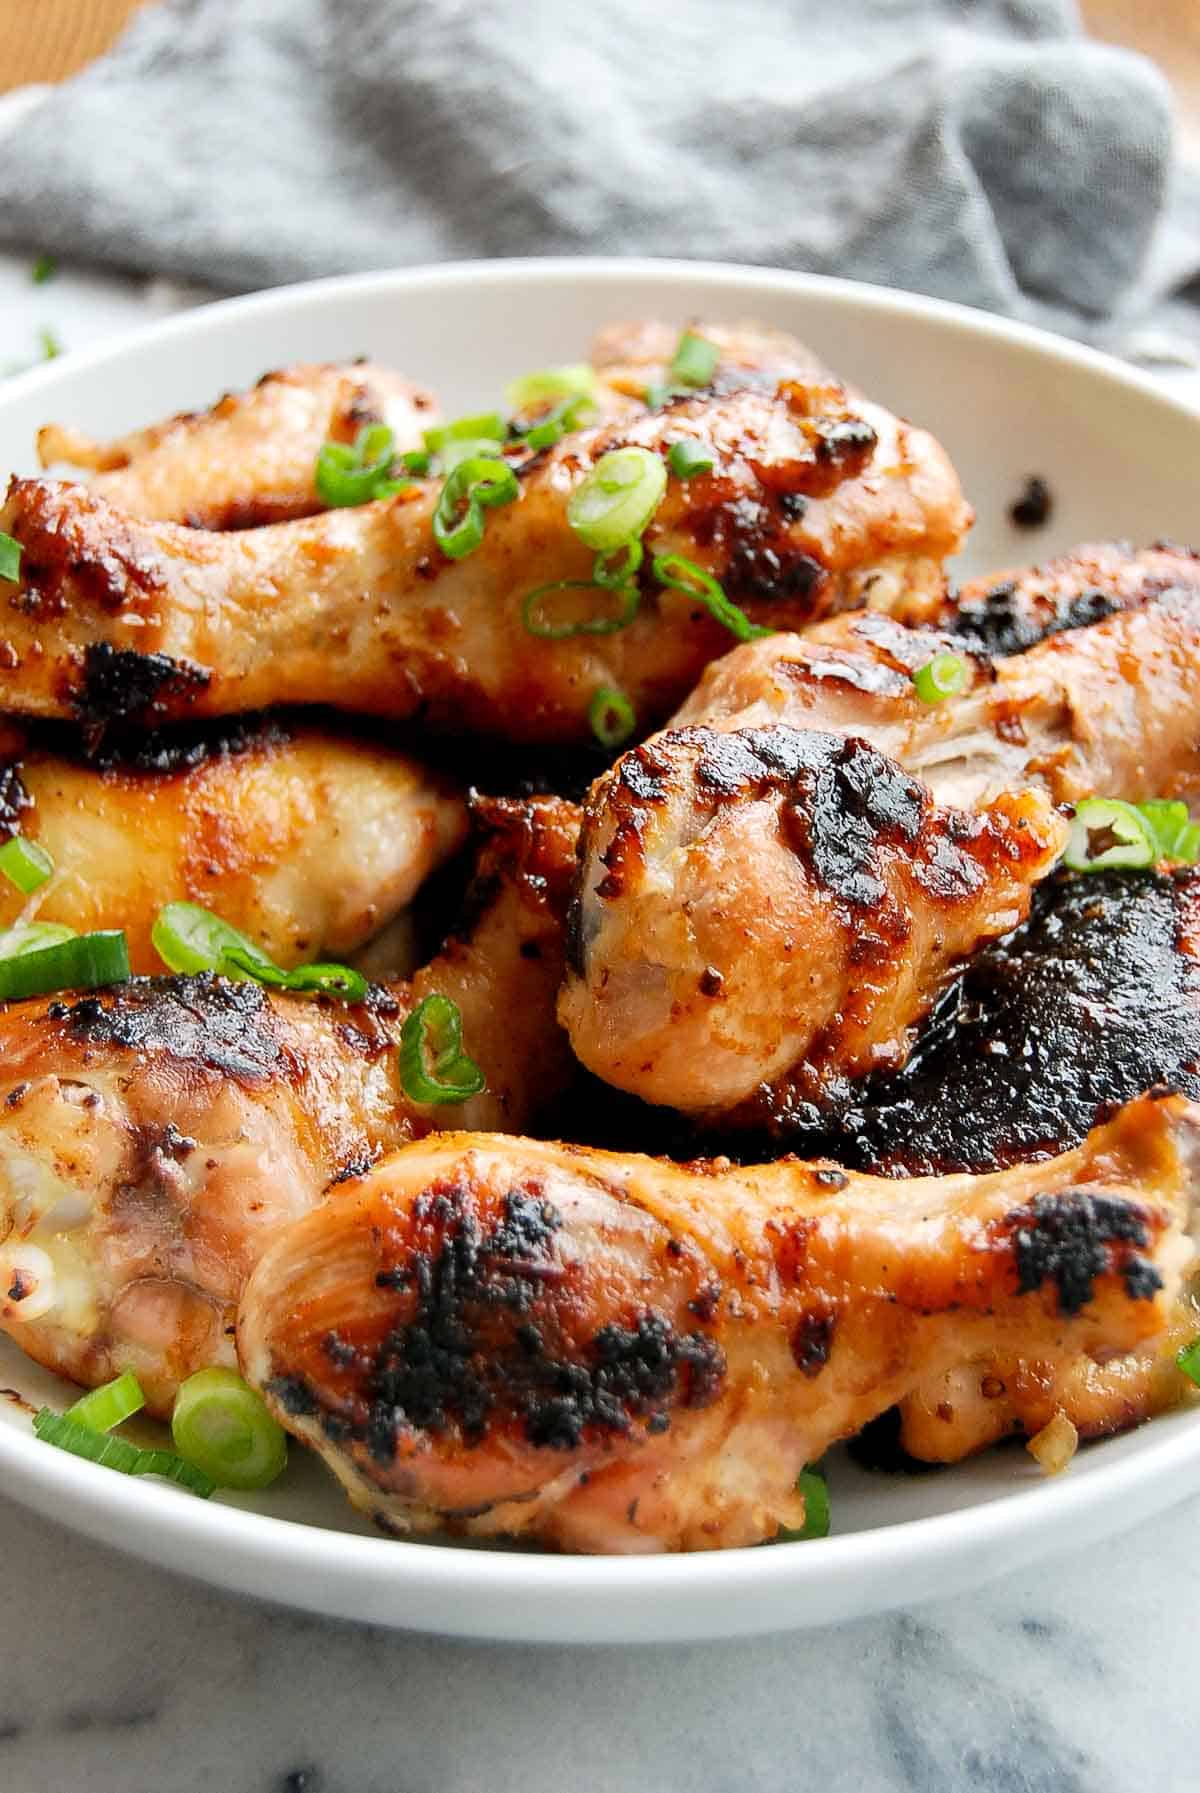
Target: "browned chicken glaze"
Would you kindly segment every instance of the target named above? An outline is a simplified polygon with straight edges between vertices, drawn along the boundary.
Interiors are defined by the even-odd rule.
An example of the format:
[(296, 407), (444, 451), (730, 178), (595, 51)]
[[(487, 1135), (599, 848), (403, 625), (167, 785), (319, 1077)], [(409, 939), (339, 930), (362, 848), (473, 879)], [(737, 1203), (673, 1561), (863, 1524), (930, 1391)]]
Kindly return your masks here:
[(1055, 634), (1097, 622), (1119, 610), (1137, 607), (1169, 591), (1200, 589), (1200, 556), (1168, 543), (1137, 551), (1125, 543), (1087, 544), (1041, 566), (1013, 570), (970, 581), (948, 600), (938, 620), (941, 627), (972, 637), (973, 644), (996, 656), (1018, 653)]
[(439, 420), (433, 395), (387, 369), (364, 362), (303, 364), (267, 374), (248, 392), (226, 394), (208, 411), (180, 414), (162, 423), (109, 441), (99, 442), (73, 429), (51, 424), (39, 432), (38, 451), (43, 468), (63, 463), (96, 471), (89, 489), (129, 516), (211, 530), (239, 529), (311, 515), (325, 508), (314, 483), (317, 454), (324, 441), (352, 442), (363, 425), (384, 422), (393, 430), (397, 453), (421, 448), (423, 431)]
[(887, 1408), (943, 1378), (1038, 1366), (1068, 1411), (1079, 1370), (1168, 1340), (1192, 1256), (1200, 1110), (1176, 1098), (1139, 1100), (1062, 1158), (993, 1175), (902, 1182), (850, 1176), (831, 1165), (794, 1161), (734, 1170), (725, 1160), (688, 1166), (503, 1137), (444, 1135), (399, 1151), (279, 1235), (247, 1284), (237, 1322), (242, 1367), (290, 1429), (324, 1455), (356, 1501), (395, 1529), (521, 1535), (577, 1551), (653, 1551), (753, 1545), (803, 1521), (798, 1471)]
[[(731, 390), (748, 382), (788, 380), (836, 382), (834, 377), (808, 347), (786, 333), (747, 322), (729, 326), (700, 319), (688, 327), (720, 353), (711, 386), (714, 391)], [(603, 394), (641, 402), (649, 389), (670, 384), (670, 366), (679, 341), (679, 328), (660, 319), (619, 322), (602, 329), (594, 339), (589, 358), (599, 377)]]
[(0, 784), (3, 825), (39, 842), (54, 859), (54, 875), (30, 898), (0, 879), (0, 929), (32, 920), (64, 924), (78, 930), (124, 928), (134, 972), (156, 973), (165, 969), (149, 938), (161, 906), (176, 899), (198, 902), (250, 936), (284, 967), (352, 953), (408, 905), (426, 877), (464, 842), (467, 830), (466, 806), (452, 785), (404, 753), (315, 726), (262, 720), (176, 742), (151, 738), (145, 756), (99, 768), (34, 741), (6, 754)]
[[(618, 686), (647, 721), (667, 713), (729, 637), (692, 599), (649, 578), (651, 554), (680, 551), (714, 573), (760, 622), (787, 627), (857, 603), (933, 608), (943, 600), (942, 560), (960, 544), (969, 516), (953, 471), (932, 438), (833, 385), (787, 381), (687, 399), (567, 436), (557, 447), (521, 460), (519, 500), (487, 513), (484, 543), (464, 560), (446, 560), (432, 538), (436, 484), (354, 509), (232, 535), (140, 522), (81, 486), (14, 480), (0, 514), (0, 528), (22, 545), (20, 583), (0, 586), (0, 704), (27, 713), (152, 725), (168, 716), (221, 714), (280, 702), (313, 702), (529, 740), (588, 740), (588, 708), (599, 686)], [(522, 620), (526, 595), (548, 581), (590, 579), (593, 558), (566, 522), (566, 499), (603, 452), (630, 443), (662, 454), (685, 436), (702, 436), (715, 453), (714, 472), (684, 482), (673, 478), (646, 535), (640, 614), (620, 632), (554, 641), (532, 636)]]
[(835, 618), (799, 636), (776, 636), (742, 646), (711, 666), (668, 729), (625, 756), (594, 788), (585, 810), (579, 919), (560, 1011), (579, 1059), (599, 1076), (650, 1101), (713, 1115), (741, 1104), (787, 1076), (779, 1102), (808, 1099), (829, 1078), (902, 1062), (911, 1025), (930, 1007), (952, 964), (1025, 918), (1031, 886), (1051, 868), (1067, 832), (1052, 806), (1097, 793), (1134, 799), (1194, 792), (1200, 767), (1200, 587), (1181, 588), (998, 662), (979, 661), (963, 695), (932, 706), (918, 699), (911, 676), (946, 640), (871, 613)]
[[(577, 824), (573, 806), (543, 800), (478, 805), (490, 835), (480, 862), (472, 925), (407, 984), (379, 991), (357, 1008), (268, 993), (256, 984), (201, 977), (135, 980), (91, 996), (28, 1001), (0, 1011), (0, 1325), (34, 1358), (90, 1386), (131, 1367), (155, 1411), (167, 1411), (179, 1380), (206, 1364), (232, 1361), (233, 1306), (250, 1267), (284, 1222), (308, 1210), (333, 1180), (363, 1169), (378, 1154), (438, 1126), (526, 1129), (568, 1074), (569, 1055), (553, 1020), (562, 962), (562, 916)], [(395, 1043), (407, 1012), (434, 991), (454, 1000), (461, 1011), (464, 1045), (487, 1075), (487, 1090), (464, 1104), (430, 1107), (411, 1102), (400, 1081)]]

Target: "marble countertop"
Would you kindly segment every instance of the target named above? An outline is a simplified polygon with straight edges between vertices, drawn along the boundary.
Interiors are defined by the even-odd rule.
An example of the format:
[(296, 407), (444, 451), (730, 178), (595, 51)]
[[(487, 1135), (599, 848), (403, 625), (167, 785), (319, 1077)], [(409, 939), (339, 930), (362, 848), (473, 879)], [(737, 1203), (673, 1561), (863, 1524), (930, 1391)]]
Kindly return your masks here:
[[(113, 1554), (0, 1499), (6, 1621), (0, 1634), (0, 1789), (36, 1793), (193, 1793), (643, 1793), (787, 1793), (804, 1787), (832, 1793), (1181, 1793), (1200, 1784), (1200, 1710), (1194, 1696), (1193, 1601), (1200, 1602), (1200, 1499), (1191, 1499), (1137, 1533), (963, 1598), (838, 1628), (728, 1645), (590, 1650), (467, 1645), (336, 1624), (242, 1602)], [(0, 257), (0, 363), (34, 358), (43, 327), (74, 348), (200, 295), (66, 272), (44, 286), (31, 285), (28, 259)]]

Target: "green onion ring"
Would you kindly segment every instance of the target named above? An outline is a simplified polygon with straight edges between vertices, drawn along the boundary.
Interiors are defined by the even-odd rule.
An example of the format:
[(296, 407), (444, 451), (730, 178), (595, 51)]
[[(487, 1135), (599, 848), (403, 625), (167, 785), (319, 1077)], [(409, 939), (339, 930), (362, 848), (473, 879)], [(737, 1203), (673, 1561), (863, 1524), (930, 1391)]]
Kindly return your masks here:
[(125, 1372), (118, 1377), (90, 1391), (74, 1403), (63, 1416), (84, 1425), (95, 1432), (106, 1433), (145, 1407), (145, 1396), (137, 1378), (130, 1372)]
[(247, 979), (294, 993), (319, 993), (350, 1002), (361, 1001), (369, 991), (367, 980), (357, 970), (337, 964), (309, 964), (285, 971), (243, 933), (200, 905), (179, 901), (165, 905), (156, 918), (151, 932), (152, 945), (171, 971), (187, 975), (208, 971), (233, 979)]
[(54, 868), (53, 858), (36, 842), (20, 835), (14, 835), (0, 847), (0, 871), (22, 894), (29, 895), (41, 887), (52, 875)]
[(636, 712), (628, 697), (616, 687), (600, 687), (595, 692), (589, 705), (588, 719), (596, 739), (604, 748), (613, 749), (622, 746), (636, 730)]
[(742, 610), (727, 597), (718, 581), (697, 564), (679, 553), (654, 556), (652, 571), (656, 580), (702, 604), (714, 619), (725, 627), (740, 641), (745, 642), (766, 637), (774, 633), (771, 629), (752, 623)]
[(49, 923), (13, 928), (0, 938), (0, 1001), (19, 1000), (60, 991), (92, 989), (129, 980), (130, 970), (126, 938), (122, 931), (108, 930), (78, 935)]
[(1081, 801), (1075, 807), (1075, 816), (1063, 857), (1064, 864), (1075, 871), (1088, 872), (1106, 869), (1144, 869), (1153, 865), (1159, 856), (1159, 849), (1151, 824), (1133, 804), (1114, 799), (1095, 798)]
[(970, 664), (962, 655), (946, 650), (935, 655), (912, 675), (917, 697), (926, 705), (934, 705), (965, 690), (970, 678)]
[(604, 453), (567, 501), (567, 523), (585, 544), (601, 553), (608, 553), (641, 536), (661, 502), (667, 483), (667, 470), (660, 455), (634, 445)]
[(169, 1451), (141, 1449), (122, 1438), (99, 1432), (71, 1417), (43, 1407), (34, 1417), (33, 1430), (40, 1440), (82, 1458), (129, 1475), (156, 1475), (180, 1484), (205, 1499), (214, 1492), (214, 1482), (199, 1469)]
[[(532, 635), (541, 639), (559, 641), (585, 635), (605, 635), (622, 631), (634, 621), (640, 602), (640, 594), (635, 584), (614, 585), (594, 580), (561, 580), (533, 589), (524, 600), (522, 615), (525, 628)], [(589, 591), (620, 600), (621, 608), (614, 614), (585, 617), (575, 620), (555, 623), (538, 614), (545, 599), (552, 594), (564, 591)]]
[(460, 559), (475, 551), (482, 543), (484, 532), (483, 509), (512, 503), (519, 496), (519, 486), (513, 470), (503, 460), (476, 455), (455, 465), (444, 483), (433, 518), (433, 534), (442, 552), (452, 559)]
[(399, 1061), (401, 1083), (408, 1098), (416, 1103), (437, 1105), (462, 1103), (485, 1089), (484, 1072), (463, 1049), (461, 1013), (456, 1002), (436, 992), (426, 997), (407, 1017), (400, 1032)]
[(173, 1441), (179, 1456), (205, 1474), (216, 1486), (245, 1491), (263, 1489), (277, 1479), (287, 1465), (287, 1435), (269, 1411), (259, 1394), (232, 1368), (210, 1367), (188, 1377), (180, 1386), (175, 1399), (171, 1423)]

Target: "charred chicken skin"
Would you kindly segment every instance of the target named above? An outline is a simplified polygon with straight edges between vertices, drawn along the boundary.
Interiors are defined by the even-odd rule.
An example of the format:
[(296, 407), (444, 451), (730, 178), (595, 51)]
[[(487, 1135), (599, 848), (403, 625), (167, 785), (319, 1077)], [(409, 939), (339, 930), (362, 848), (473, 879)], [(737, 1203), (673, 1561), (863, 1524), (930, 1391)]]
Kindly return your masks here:
[(1193, 793), (1200, 770), (1200, 587), (1173, 587), (1155, 599), (996, 662), (980, 659), (963, 694), (932, 706), (919, 699), (911, 677), (948, 639), (871, 613), (834, 619), (798, 636), (775, 636), (742, 646), (711, 666), (668, 729), (625, 756), (594, 788), (585, 810), (579, 912), (573, 931), (573, 961), (559, 1009), (577, 1055), (591, 1071), (647, 1100), (699, 1114), (728, 1112), (786, 1076), (780, 1103), (817, 1094), (828, 1079), (903, 1061), (911, 1027), (937, 998), (952, 966), (1026, 917), (1032, 886), (1051, 869), (1067, 833), (1055, 807), (1095, 793), (1135, 799)]
[(465, 841), (467, 808), (451, 784), (404, 753), (315, 726), (261, 720), (184, 738), (148, 737), (143, 752), (99, 766), (36, 741), (10, 743), (0, 785), (3, 821), (46, 848), (55, 864), (52, 878), (29, 898), (0, 880), (0, 929), (35, 920), (65, 924), (79, 932), (123, 927), (134, 972), (153, 973), (164, 970), (149, 936), (162, 904), (185, 899), (215, 910), (285, 966), (352, 953), (404, 909), (429, 873)]
[(241, 1365), (287, 1426), (325, 1456), (356, 1502), (397, 1530), (519, 1535), (573, 1550), (630, 1552), (754, 1545), (804, 1521), (799, 1470), (888, 1407), (950, 1376), (989, 1378), (1003, 1364), (1009, 1413), (1025, 1426), (1073, 1399), (1083, 1363), (1102, 1364), (1169, 1338), (1192, 1257), (1200, 1110), (1176, 1098), (1138, 1100), (1071, 1154), (990, 1176), (894, 1181), (848, 1175), (832, 1165), (790, 1161), (733, 1170), (725, 1160), (688, 1166), (503, 1137), (446, 1135), (404, 1148), (284, 1231), (261, 1259), (244, 1292), (238, 1325)]
[(62, 463), (96, 472), (88, 488), (122, 513), (148, 521), (173, 522), (204, 530), (240, 529), (312, 515), (325, 507), (315, 485), (316, 458), (325, 440), (352, 443), (365, 424), (386, 423), (394, 433), (396, 453), (422, 448), (423, 431), (439, 420), (433, 395), (389, 370), (366, 362), (299, 365), (266, 375), (248, 392), (226, 394), (208, 411), (178, 415), (161, 424), (101, 443), (75, 430), (52, 424), (38, 433), (39, 456), (44, 469)]
[[(82, 486), (16, 479), (0, 512), (0, 527), (21, 545), (19, 580), (0, 584), (0, 704), (23, 713), (152, 726), (167, 717), (211, 715), (287, 702), (311, 702), (533, 741), (590, 740), (589, 706), (599, 686), (617, 686), (648, 721), (667, 714), (729, 637), (693, 598), (653, 582), (652, 555), (680, 552), (718, 577), (761, 623), (785, 628), (860, 603), (931, 610), (944, 598), (941, 561), (961, 543), (970, 516), (948, 461), (930, 437), (834, 385), (787, 380), (690, 398), (574, 433), (540, 454), (513, 450), (520, 495), (508, 506), (487, 511), (483, 543), (463, 560), (445, 559), (431, 534), (439, 489), (429, 482), (373, 504), (232, 535), (139, 521)], [(529, 633), (523, 613), (529, 592), (560, 580), (590, 581), (594, 557), (567, 525), (566, 501), (604, 452), (631, 444), (665, 456), (676, 441), (701, 436), (715, 456), (711, 474), (671, 481), (647, 532), (639, 615), (620, 631), (552, 640)]]
[[(481, 856), (472, 925), (406, 985), (378, 991), (359, 1007), (292, 997), (208, 976), (134, 980), (91, 996), (27, 1001), (0, 1012), (0, 1061), (5, 1066), (0, 1116), (0, 1325), (35, 1359), (89, 1386), (131, 1367), (142, 1381), (152, 1411), (167, 1411), (179, 1381), (198, 1368), (233, 1360), (233, 1312), (245, 1274), (282, 1225), (314, 1205), (332, 1180), (362, 1169), (374, 1156), (438, 1126), (527, 1128), (567, 1076), (569, 1055), (553, 1020), (562, 962), (562, 917), (577, 822), (573, 806), (544, 801), (480, 805), (490, 836)], [(433, 992), (451, 998), (461, 1011), (464, 1043), (487, 1077), (484, 1093), (451, 1107), (421, 1105), (405, 1094), (395, 1046), (406, 1014)]]

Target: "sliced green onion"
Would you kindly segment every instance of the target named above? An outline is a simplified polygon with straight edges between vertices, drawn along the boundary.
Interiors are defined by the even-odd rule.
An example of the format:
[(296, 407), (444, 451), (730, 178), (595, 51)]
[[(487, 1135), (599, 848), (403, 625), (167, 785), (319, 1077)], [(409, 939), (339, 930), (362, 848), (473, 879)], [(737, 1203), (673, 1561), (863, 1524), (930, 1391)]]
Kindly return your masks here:
[(1177, 1366), (1195, 1385), (1200, 1386), (1200, 1336), (1179, 1350), (1176, 1357)]
[(15, 583), (19, 578), (22, 553), (21, 545), (12, 537), (0, 531), (0, 578)]
[(1106, 869), (1142, 869), (1152, 866), (1159, 856), (1158, 844), (1150, 823), (1135, 805), (1120, 800), (1095, 798), (1081, 801), (1075, 807), (1075, 816), (1063, 857), (1064, 863), (1074, 871), (1088, 872)]
[(717, 622), (721, 623), (740, 641), (744, 642), (769, 636), (775, 631), (752, 623), (742, 610), (727, 597), (717, 580), (690, 559), (678, 554), (656, 555), (652, 564), (653, 575), (661, 583), (701, 603)]
[(427, 451), (407, 451), (398, 458), (407, 471), (416, 477), (424, 477), (428, 475), (431, 469), (433, 457)]
[(33, 1429), (39, 1439), (77, 1456), (129, 1475), (156, 1475), (175, 1482), (206, 1499), (214, 1492), (215, 1484), (203, 1471), (169, 1451), (141, 1449), (122, 1438), (99, 1432), (73, 1418), (43, 1408), (34, 1416)]
[(66, 1411), (65, 1418), (79, 1423), (98, 1433), (107, 1433), (142, 1409), (145, 1404), (145, 1396), (138, 1380), (131, 1372), (126, 1372), (117, 1378), (92, 1390), (78, 1400)]
[[(538, 638), (550, 640), (564, 640), (583, 635), (603, 635), (619, 632), (632, 623), (639, 607), (640, 595), (636, 586), (608, 584), (593, 580), (563, 580), (542, 586), (529, 593), (523, 604), (523, 622), (527, 631)], [(553, 595), (566, 592), (597, 593), (606, 604), (619, 603), (619, 609), (595, 610), (596, 598), (592, 599), (593, 608), (580, 614), (559, 614), (554, 607), (548, 607), (547, 602)]]
[(31, 268), (30, 277), (34, 284), (44, 284), (54, 277), (57, 271), (57, 265), (54, 259), (47, 254), (42, 254), (36, 258)]
[(1193, 842), (1200, 840), (1200, 828), (1193, 824), (1186, 803), (1180, 800), (1150, 799), (1136, 806), (1150, 825), (1155, 837), (1161, 857), (1195, 863), (1196, 854), (1192, 849)]
[(829, 1533), (831, 1516), (828, 1486), (824, 1477), (817, 1471), (805, 1469), (797, 1479), (797, 1490), (805, 1496), (805, 1518), (802, 1528), (781, 1528), (777, 1535), (776, 1542), (800, 1541), (825, 1537)]
[(18, 1000), (64, 990), (84, 990), (125, 981), (131, 976), (125, 933), (118, 931), (102, 931), (81, 935), (70, 934), (48, 943), (46, 933), (54, 924), (32, 924), (26, 928), (13, 928), (0, 938), (0, 1001)]
[(666, 469), (661, 457), (642, 447), (627, 447), (605, 453), (571, 495), (567, 504), (567, 520), (573, 530), (588, 546), (603, 553), (613, 550), (642, 535), (663, 497), (667, 481)]
[(594, 370), (589, 364), (573, 364), (537, 370), (518, 378), (506, 387), (506, 401), (513, 412), (523, 412), (541, 404), (555, 403), (562, 400), (594, 404), (597, 397), (597, 382)]
[(644, 550), (641, 540), (634, 539), (607, 553), (597, 554), (593, 566), (592, 579), (595, 584), (606, 588), (615, 589), (627, 586), (640, 567), (644, 557)]
[(970, 663), (961, 655), (949, 651), (936, 654), (913, 674), (913, 682), (917, 696), (924, 704), (935, 705), (949, 697), (961, 693), (967, 686), (970, 676)]
[(508, 433), (505, 419), (496, 412), (461, 417), (445, 424), (431, 427), (423, 433), (424, 446), (432, 454), (445, 456), (457, 444), (466, 442), (475, 443), (486, 440), (502, 443)]
[(77, 938), (76, 931), (68, 926), (52, 923), (33, 922), (29, 923), (18, 923), (11, 928), (0, 932), (0, 961), (14, 958)]
[(483, 509), (512, 503), (519, 496), (519, 486), (513, 471), (504, 461), (476, 455), (455, 465), (444, 483), (433, 518), (433, 534), (442, 552), (452, 559), (460, 559), (475, 551), (482, 543), (484, 531)]
[(171, 1423), (173, 1441), (180, 1456), (219, 1486), (245, 1491), (262, 1489), (277, 1479), (287, 1464), (287, 1436), (259, 1396), (232, 1368), (215, 1367), (196, 1372), (182, 1383), (176, 1396)]
[(38, 843), (16, 834), (0, 847), (0, 872), (25, 895), (31, 894), (43, 885), (53, 873), (54, 865), (52, 858)]
[(617, 748), (629, 739), (636, 727), (636, 713), (628, 697), (618, 689), (611, 687), (600, 687), (595, 693), (589, 706), (588, 719), (597, 740), (605, 748)]
[(580, 428), (588, 418), (594, 415), (594, 408), (588, 400), (576, 397), (563, 399), (538, 416), (535, 422), (525, 425), (514, 425), (515, 432), (522, 437), (530, 449), (539, 450), (555, 446), (567, 432)]
[(288, 991), (321, 993), (351, 1002), (361, 1001), (368, 992), (368, 981), (356, 970), (337, 964), (311, 964), (284, 971), (254, 941), (200, 905), (179, 901), (166, 905), (156, 917), (151, 936), (153, 946), (170, 970), (180, 973), (213, 972), (232, 979), (248, 979)]
[(1195, 865), (1200, 862), (1200, 824), (1190, 823), (1177, 840), (1170, 857), (1188, 865)]
[(38, 334), (43, 360), (50, 360), (58, 357), (63, 353), (62, 344), (56, 333), (47, 327), (43, 327)]
[(691, 330), (685, 330), (680, 336), (668, 373), (669, 382), (687, 387), (703, 387), (711, 381), (719, 363), (720, 352), (716, 345)]
[(423, 1104), (462, 1103), (485, 1089), (484, 1073), (463, 1049), (461, 1011), (451, 999), (436, 993), (425, 998), (405, 1020), (400, 1036), (399, 1063), (402, 1086), (411, 1100)]
[(371, 424), (360, 429), (353, 445), (328, 441), (323, 444), (317, 456), (314, 478), (317, 492), (323, 503), (332, 508), (356, 506), (389, 496), (402, 489), (404, 483), (393, 480), (394, 434), (385, 424)]
[(685, 438), (673, 443), (669, 451), (668, 460), (671, 471), (678, 477), (685, 480), (712, 470), (715, 464), (713, 451), (704, 444), (692, 438)]

